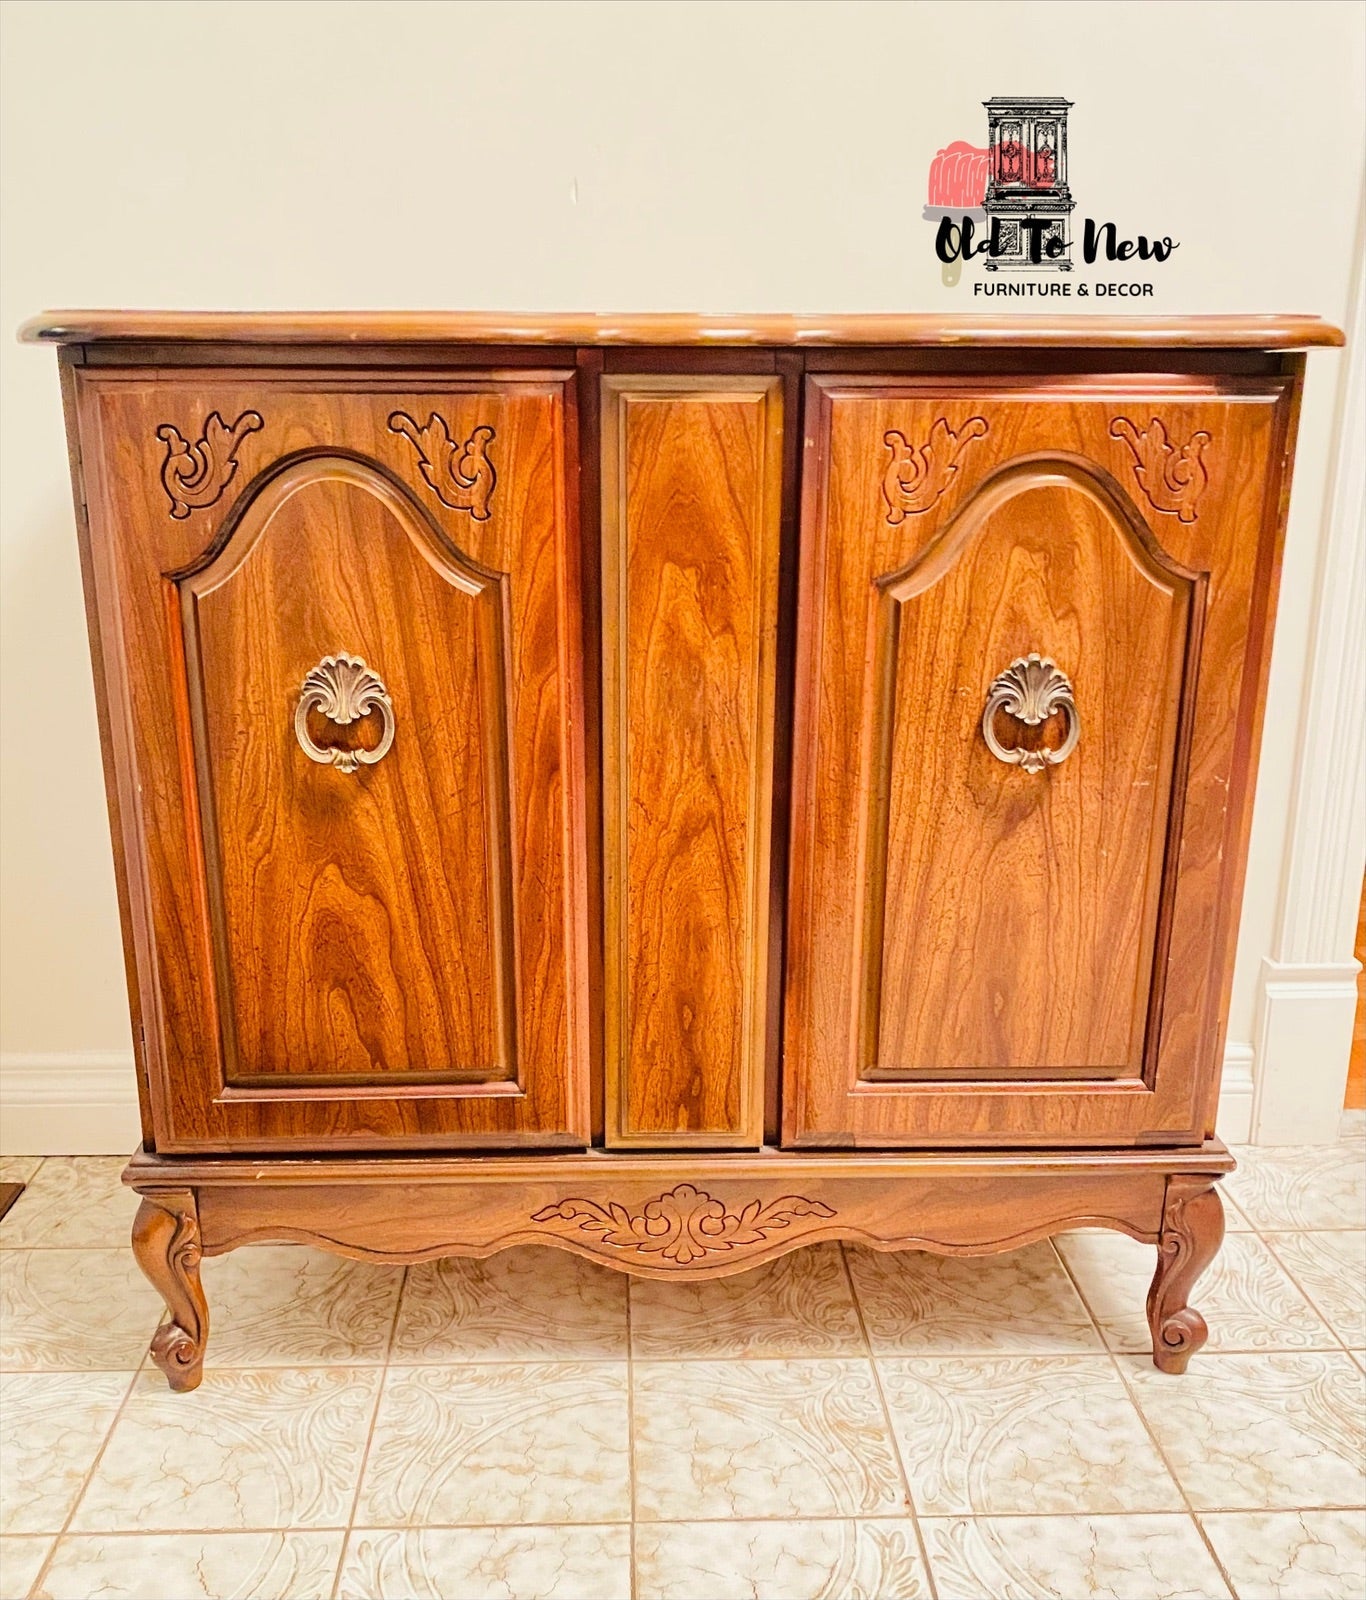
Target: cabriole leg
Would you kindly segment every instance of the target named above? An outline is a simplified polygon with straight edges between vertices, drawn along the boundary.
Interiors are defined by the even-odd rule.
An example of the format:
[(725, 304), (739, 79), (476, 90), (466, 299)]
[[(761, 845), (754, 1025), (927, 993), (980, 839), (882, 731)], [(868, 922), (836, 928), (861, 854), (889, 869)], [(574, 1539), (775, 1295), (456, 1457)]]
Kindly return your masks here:
[(1154, 1364), (1164, 1373), (1183, 1374), (1191, 1356), (1205, 1344), (1209, 1332), (1204, 1318), (1187, 1303), (1192, 1286), (1216, 1254), (1224, 1236), (1224, 1214), (1213, 1176), (1181, 1174), (1168, 1177), (1156, 1270), (1147, 1298), (1147, 1315), (1152, 1335)]
[(170, 1320), (157, 1328), (150, 1345), (151, 1356), (175, 1391), (189, 1391), (199, 1386), (208, 1331), (208, 1311), (199, 1276), (201, 1250), (195, 1191), (188, 1189), (144, 1190), (132, 1233), (133, 1250), (141, 1269), (163, 1298), (170, 1312)]

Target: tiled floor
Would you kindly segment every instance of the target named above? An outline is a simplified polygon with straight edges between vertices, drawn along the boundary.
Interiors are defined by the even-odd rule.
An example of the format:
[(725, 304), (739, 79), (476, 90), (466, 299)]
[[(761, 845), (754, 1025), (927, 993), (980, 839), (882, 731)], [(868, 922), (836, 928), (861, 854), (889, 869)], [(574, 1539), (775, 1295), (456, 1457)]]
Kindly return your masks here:
[(214, 1324), (204, 1387), (175, 1397), (142, 1356), (160, 1308), (126, 1248), (131, 1206), (116, 1159), (2, 1163), (0, 1177), (31, 1181), (0, 1230), (0, 1597), (198, 1597), (556, 1600), (828, 1600), (1289, 1597), (1323, 1600), (1366, 1593), (1366, 1132), (1359, 1118), (1332, 1149), (1246, 1151), (1227, 1189), (1230, 1235), (1197, 1294), (1213, 1336), (1184, 1379), (1151, 1368), (1141, 1307), (1154, 1252), (1119, 1235), (1079, 1232), (996, 1259), (953, 1260), (816, 1246), (739, 1277), (701, 1285), (640, 1283), (552, 1250), (400, 1269), (354, 1264), (291, 1246), (253, 1248), (203, 1265)]

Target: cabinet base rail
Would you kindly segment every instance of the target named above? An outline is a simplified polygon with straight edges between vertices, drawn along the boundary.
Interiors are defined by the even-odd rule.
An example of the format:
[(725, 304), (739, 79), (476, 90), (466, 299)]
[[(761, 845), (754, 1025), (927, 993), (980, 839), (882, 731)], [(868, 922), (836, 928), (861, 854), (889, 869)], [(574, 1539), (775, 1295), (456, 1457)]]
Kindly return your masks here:
[(1235, 1164), (1220, 1140), (1182, 1149), (893, 1154), (759, 1152), (739, 1154), (324, 1158), (167, 1157), (139, 1151), (123, 1178), (142, 1198), (133, 1231), (134, 1254), (171, 1313), (152, 1339), (151, 1354), (174, 1390), (193, 1390), (201, 1380), (210, 1318), (199, 1276), (200, 1259), (253, 1243), (296, 1241), (355, 1259), (410, 1263), (448, 1256), (485, 1257), (514, 1246), (545, 1243), (643, 1277), (694, 1280), (737, 1273), (805, 1245), (837, 1239), (877, 1249), (975, 1255), (1008, 1251), (1068, 1229), (1106, 1226), (1157, 1246), (1157, 1267), (1146, 1303), (1155, 1365), (1179, 1374), (1208, 1337), (1204, 1319), (1187, 1303), (1190, 1291), (1223, 1240), (1223, 1211), (1216, 1184)]

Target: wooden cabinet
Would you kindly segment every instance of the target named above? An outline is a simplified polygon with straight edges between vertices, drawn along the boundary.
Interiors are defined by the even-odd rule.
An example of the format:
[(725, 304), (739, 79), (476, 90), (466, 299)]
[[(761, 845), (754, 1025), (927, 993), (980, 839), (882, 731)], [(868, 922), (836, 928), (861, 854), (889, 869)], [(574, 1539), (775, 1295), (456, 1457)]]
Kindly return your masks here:
[(728, 1274), (819, 1239), (970, 1254), (1008, 1248), (1080, 1223), (1113, 1226), (1159, 1247), (1149, 1312), (1158, 1364), (1179, 1372), (1206, 1332), (1187, 1296), (1223, 1231), (1216, 1181), (1233, 1164), (1212, 1126), (1305, 346), (1340, 342), (1315, 319), (633, 319), (68, 313), (29, 330), (60, 343), (146, 1136), (125, 1177), (144, 1196), (133, 1243), (171, 1310), (152, 1351), (177, 1388), (198, 1382), (209, 1325), (197, 1260), (257, 1239), (303, 1239), (359, 1257), (408, 1261), (543, 1241), (648, 1277)]

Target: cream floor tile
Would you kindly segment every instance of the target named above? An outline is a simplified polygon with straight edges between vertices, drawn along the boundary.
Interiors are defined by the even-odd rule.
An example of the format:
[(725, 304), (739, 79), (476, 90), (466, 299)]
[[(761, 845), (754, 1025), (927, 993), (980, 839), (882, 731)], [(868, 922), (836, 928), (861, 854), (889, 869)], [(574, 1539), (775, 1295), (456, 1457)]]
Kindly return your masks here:
[(861, 1358), (867, 1354), (838, 1244), (822, 1244), (792, 1252), (751, 1271), (729, 1277), (690, 1283), (635, 1279), (630, 1286), (632, 1353), (639, 1359), (665, 1359), (673, 1357), (728, 1359), (825, 1356)]
[(966, 1514), (1151, 1512), (1183, 1509), (1179, 1493), (1151, 1443), (1109, 1357), (882, 1358), (877, 1363), (917, 1513), (923, 1515)]
[(853, 1248), (848, 1251), (851, 1273), (874, 1355), (1085, 1352), (1103, 1348), (1092, 1321), (1049, 1243), (1045, 1241), (995, 1257), (954, 1258), (915, 1252), (889, 1253)]
[(1349, 1346), (1366, 1346), (1366, 1232), (1340, 1232), (1266, 1234), (1268, 1244), (1341, 1340)]
[(117, 1157), (48, 1157), (0, 1224), (0, 1247), (40, 1247), (127, 1248), (138, 1203), (137, 1196), (119, 1181), (127, 1160)]
[(60, 1532), (133, 1379), (132, 1372), (114, 1373), (13, 1373), (0, 1375), (0, 1524), (8, 1534)]
[(907, 1510), (902, 1480), (870, 1365), (865, 1359), (808, 1361), (635, 1363), (633, 1378), (635, 1437), (636, 1516), (639, 1521), (899, 1515)]
[(41, 1165), (43, 1157), (9, 1156), (0, 1158), (0, 1183), (15, 1183), (26, 1184), (30, 1181)]
[(362, 1364), (384, 1361), (403, 1275), (403, 1268), (357, 1262), (296, 1245), (253, 1245), (223, 1257), (204, 1260), (201, 1271), (211, 1317), (210, 1360), (214, 1368)]
[(1359, 1600), (1366, 1591), (1366, 1514), (1361, 1511), (1298, 1511), (1207, 1514), (1200, 1519), (1241, 1600)]
[(25, 1600), (54, 1541), (51, 1535), (37, 1536), (0, 1535), (0, 1600)]
[(636, 1531), (636, 1600), (917, 1600), (930, 1594), (913, 1526), (909, 1519), (643, 1524)]
[(483, 1525), (623, 1521), (630, 1517), (627, 1367), (624, 1363), (471, 1364), (442, 1368), (391, 1368), (387, 1375), (356, 1516), (357, 1526), (446, 1523)]
[(504, 1251), (486, 1260), (448, 1259), (411, 1267), (406, 1278), (391, 1360), (404, 1365), (459, 1361), (624, 1359), (627, 1353), (627, 1287), (624, 1275), (560, 1250), (528, 1248)]
[(173, 1600), (330, 1600), (344, 1537), (343, 1531), (289, 1531), (79, 1536), (60, 1539), (44, 1582), (35, 1592), (32, 1600)]
[(1173, 1471), (1197, 1510), (1255, 1510), (1290, 1507), (1366, 1505), (1366, 1429), (1363, 1425), (1363, 1378), (1345, 1353), (1277, 1353), (1254, 1355), (1200, 1355), (1184, 1376), (1160, 1374), (1144, 1357), (1120, 1357), (1126, 1378)]
[(163, 1311), (162, 1301), (141, 1273), (129, 1248), (108, 1250), (9, 1250), (0, 1252), (0, 1370), (133, 1370), (140, 1364)]
[(940, 1600), (1117, 1600), (1228, 1600), (1228, 1589), (1189, 1515), (1065, 1516), (923, 1520), (921, 1527)]
[(1350, 1140), (1333, 1145), (1294, 1147), (1244, 1147), (1235, 1152), (1240, 1166), (1224, 1180), (1229, 1194), (1258, 1231), (1360, 1229), (1366, 1226), (1366, 1145)]
[(225, 1370), (209, 1368), (199, 1389), (190, 1394), (172, 1394), (160, 1373), (150, 1369), (139, 1378), (73, 1519), (72, 1532), (270, 1529), (344, 1526), (349, 1515), (381, 1375), (370, 1368)]
[[(1195, 1284), (1190, 1302), (1206, 1319), (1210, 1332), (1207, 1350), (1235, 1351), (1335, 1349), (1338, 1341), (1260, 1237), (1249, 1233), (1227, 1235), (1215, 1260)], [(1057, 1245), (1112, 1349), (1135, 1352), (1152, 1350), (1145, 1312), (1145, 1299), (1156, 1261), (1156, 1249), (1114, 1233), (1058, 1236)]]
[(1366, 1109), (1355, 1108), (1344, 1110), (1341, 1120), (1339, 1137), (1343, 1140), (1366, 1140)]
[(337, 1600), (631, 1600), (630, 1528), (625, 1525), (605, 1526), (532, 1526), (444, 1529), (431, 1528), (389, 1531), (357, 1529), (350, 1534)]

